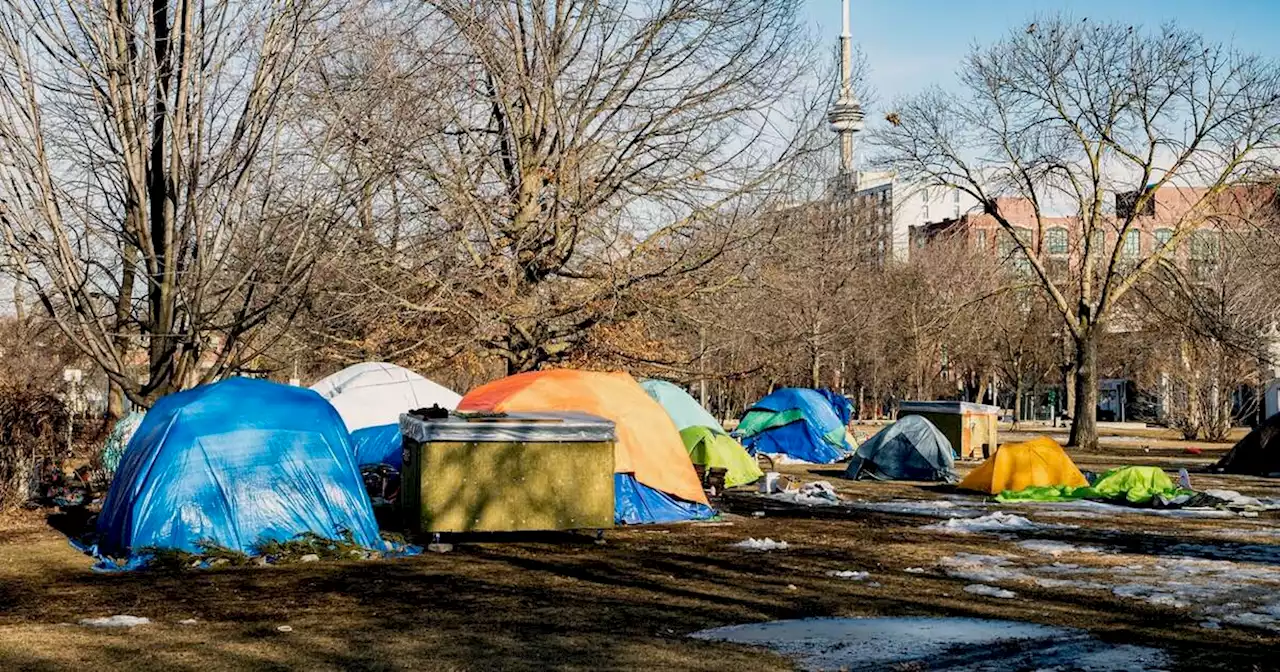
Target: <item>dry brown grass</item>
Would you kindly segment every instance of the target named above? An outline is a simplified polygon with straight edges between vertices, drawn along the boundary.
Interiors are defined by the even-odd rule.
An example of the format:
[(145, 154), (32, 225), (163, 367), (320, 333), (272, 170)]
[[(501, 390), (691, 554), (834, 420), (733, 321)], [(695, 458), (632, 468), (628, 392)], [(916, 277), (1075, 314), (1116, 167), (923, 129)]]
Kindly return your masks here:
[[(0, 669), (228, 670), (233, 669), (621, 669), (748, 670), (787, 669), (788, 662), (765, 652), (687, 639), (686, 634), (706, 627), (803, 616), (940, 615), (1014, 618), (1090, 629), (1105, 639), (1167, 647), (1178, 660), (1177, 670), (1270, 668), (1277, 639), (1244, 629), (1204, 630), (1186, 613), (1121, 599), (1105, 593), (1030, 588), (1018, 591), (1022, 599), (996, 602), (963, 593), (964, 580), (903, 571), (908, 567), (926, 567), (955, 552), (987, 553), (1012, 550), (1013, 541), (982, 535), (950, 536), (920, 531), (921, 518), (869, 512), (800, 511), (769, 505), (747, 494), (727, 502), (731, 526), (675, 526), (612, 531), (603, 547), (575, 534), (511, 537), (460, 545), (454, 553), (386, 561), (317, 563), (282, 567), (247, 567), (171, 573), (94, 574), (89, 559), (68, 547), (64, 537), (30, 514), (0, 532)], [(1216, 521), (1135, 518), (1107, 521), (1107, 543), (1145, 554), (1170, 534), (1193, 540)], [(924, 485), (834, 481), (846, 496), (858, 499), (937, 498), (938, 489)], [(100, 631), (74, 625), (80, 619), (115, 614), (146, 616), (154, 623), (127, 631)], [(749, 536), (788, 540), (792, 550), (764, 555), (736, 550), (729, 545)], [(1276, 496), (1280, 482), (1214, 476), (1214, 483)], [(878, 586), (829, 578), (832, 570), (869, 570)], [(1086, 544), (1102, 533), (1089, 520), (1063, 540)], [(831, 469), (788, 469), (799, 478), (827, 478)], [(1133, 461), (1134, 454), (1096, 455), (1098, 463)], [(1179, 457), (1161, 458), (1172, 469)]]

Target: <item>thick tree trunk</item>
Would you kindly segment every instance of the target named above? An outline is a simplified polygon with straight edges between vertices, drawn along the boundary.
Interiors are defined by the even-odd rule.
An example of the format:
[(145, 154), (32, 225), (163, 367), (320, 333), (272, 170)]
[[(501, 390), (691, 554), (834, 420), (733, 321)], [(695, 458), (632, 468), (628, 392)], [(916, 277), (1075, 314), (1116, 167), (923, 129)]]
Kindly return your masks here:
[(1098, 380), (1097, 353), (1100, 326), (1091, 323), (1085, 330), (1081, 337), (1075, 340), (1075, 355), (1074, 362), (1075, 374), (1073, 415), (1069, 441), (1069, 445), (1089, 450), (1096, 450), (1098, 446), (1097, 420)]

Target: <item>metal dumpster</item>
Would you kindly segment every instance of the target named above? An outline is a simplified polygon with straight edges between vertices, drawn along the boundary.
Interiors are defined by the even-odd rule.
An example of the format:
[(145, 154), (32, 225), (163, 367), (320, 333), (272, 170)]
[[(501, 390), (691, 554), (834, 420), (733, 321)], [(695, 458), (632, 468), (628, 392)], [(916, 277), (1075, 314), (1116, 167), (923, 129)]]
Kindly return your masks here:
[(951, 443), (954, 453), (960, 457), (986, 457), (997, 448), (997, 424), (1000, 407), (975, 403), (954, 401), (903, 401), (899, 407), (898, 418), (915, 414), (924, 417), (934, 424)]
[(614, 520), (614, 423), (586, 414), (560, 413), (467, 414), (454, 412), (446, 418), (428, 419), (409, 414), (400, 415), (404, 456), (400, 505), (407, 531), (428, 533), (529, 531), (612, 528)]

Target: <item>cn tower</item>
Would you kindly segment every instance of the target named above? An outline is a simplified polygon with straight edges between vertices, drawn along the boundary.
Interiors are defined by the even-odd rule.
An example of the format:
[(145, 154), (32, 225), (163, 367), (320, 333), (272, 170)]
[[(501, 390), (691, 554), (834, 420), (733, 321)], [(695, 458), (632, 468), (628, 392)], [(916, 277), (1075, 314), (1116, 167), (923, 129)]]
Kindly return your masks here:
[(864, 112), (853, 90), (852, 74), (852, 48), (850, 28), (850, 0), (842, 0), (843, 18), (843, 26), (840, 38), (840, 94), (828, 112), (827, 118), (832, 130), (838, 134), (840, 143), (840, 164), (837, 184), (851, 192), (857, 189), (857, 173), (854, 163), (855, 135), (864, 129)]

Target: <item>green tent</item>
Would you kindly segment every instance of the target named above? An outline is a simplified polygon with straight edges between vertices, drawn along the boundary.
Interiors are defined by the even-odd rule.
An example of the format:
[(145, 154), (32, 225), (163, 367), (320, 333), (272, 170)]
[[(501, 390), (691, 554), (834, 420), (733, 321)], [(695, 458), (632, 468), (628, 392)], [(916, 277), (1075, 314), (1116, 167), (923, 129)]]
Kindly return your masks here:
[(1033, 487), (1018, 491), (1004, 491), (996, 499), (1003, 502), (1032, 501), (1066, 501), (1087, 499), (1138, 504), (1148, 504), (1158, 496), (1169, 498), (1182, 494), (1194, 494), (1190, 491), (1180, 490), (1160, 468), (1147, 466), (1125, 466), (1105, 472), (1092, 485), (1081, 487), (1061, 486)]
[(686, 448), (693, 463), (711, 468), (719, 468), (727, 470), (725, 486), (730, 487), (752, 483), (761, 477), (762, 473), (755, 461), (738, 442), (725, 433), (721, 424), (690, 395), (678, 386), (666, 381), (656, 380), (645, 380), (640, 384), (650, 396), (661, 405), (679, 429)]
[(761, 478), (763, 474), (756, 462), (743, 448), (738, 442), (723, 432), (717, 432), (712, 428), (695, 426), (680, 430), (681, 437), (693, 463), (713, 468), (721, 468), (726, 470), (725, 487), (732, 487), (749, 484)]

